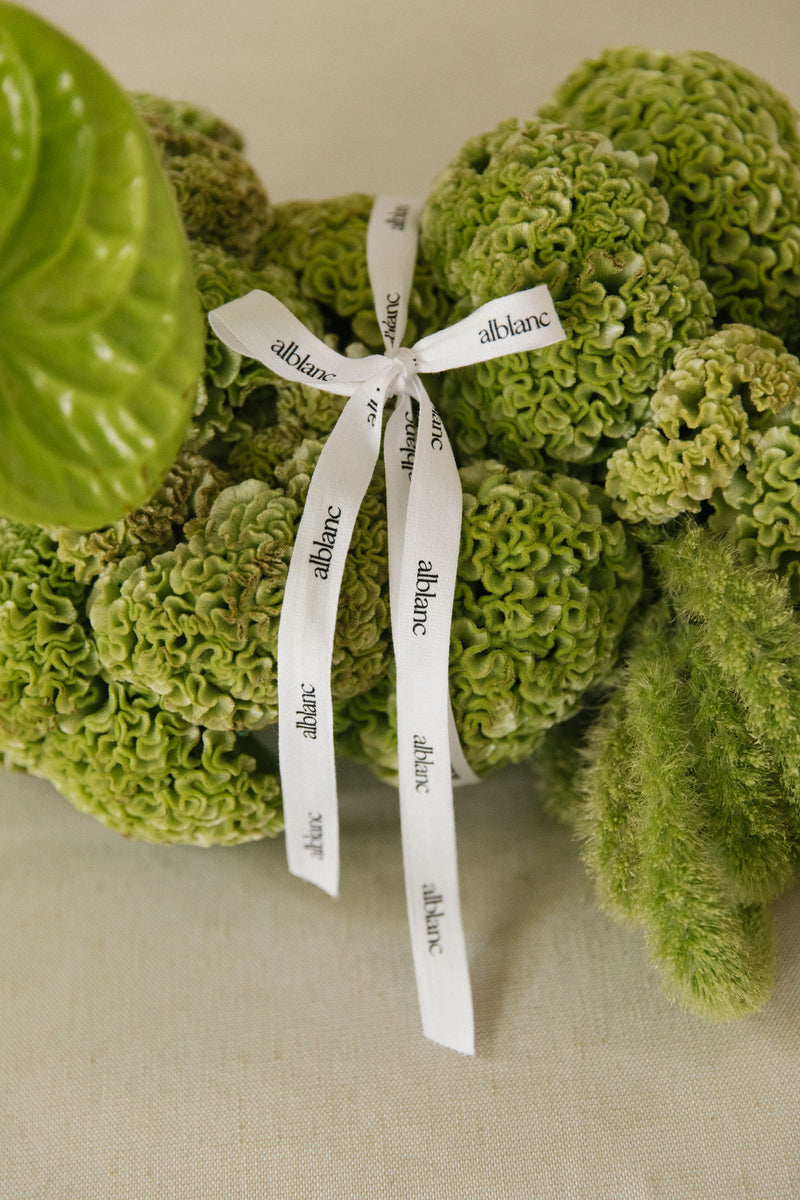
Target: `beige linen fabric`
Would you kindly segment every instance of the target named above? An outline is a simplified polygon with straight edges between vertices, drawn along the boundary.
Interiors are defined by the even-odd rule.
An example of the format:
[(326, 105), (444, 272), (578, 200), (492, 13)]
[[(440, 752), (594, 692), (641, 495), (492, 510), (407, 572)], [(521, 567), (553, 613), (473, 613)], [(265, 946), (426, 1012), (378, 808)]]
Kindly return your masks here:
[(732, 1026), (707, 1025), (673, 1007), (664, 996), (636, 931), (613, 925), (598, 911), (570, 834), (541, 815), (523, 767), (457, 794), (461, 887), (476, 1006), (477, 1056), (473, 1061), (428, 1043), (420, 1031), (406, 923), (395, 794), (352, 766), (343, 770), (343, 890), (338, 903), (286, 874), (282, 840), (227, 849), (162, 848), (126, 842), (68, 806), (46, 783), (14, 776), (0, 778), (2, 937), (0, 948), (0, 1191), (1, 1200), (406, 1200), (739, 1200), (796, 1200), (800, 1192), (800, 1037), (800, 892), (776, 905), (781, 965), (772, 1001), (762, 1013)]

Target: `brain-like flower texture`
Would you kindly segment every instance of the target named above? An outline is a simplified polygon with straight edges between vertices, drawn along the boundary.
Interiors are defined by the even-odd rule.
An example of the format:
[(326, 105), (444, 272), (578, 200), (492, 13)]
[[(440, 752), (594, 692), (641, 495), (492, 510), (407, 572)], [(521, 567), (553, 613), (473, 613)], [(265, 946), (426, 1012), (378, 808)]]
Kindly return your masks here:
[[(561, 475), (549, 476), (535, 470), (512, 471), (494, 461), (463, 468), (464, 512), (450, 651), (450, 692), (456, 724), (469, 763), (479, 772), (528, 757), (550, 726), (571, 716), (591, 688), (600, 685), (616, 659), (620, 640), (641, 591), (641, 560), (622, 522), (614, 519), (601, 489)], [(382, 775), (390, 771), (396, 736), (391, 688), (385, 684), (340, 710), (340, 739), (345, 750), (374, 763)]]
[(96, 691), (95, 678), (100, 664), (84, 616), (85, 588), (78, 583), (69, 567), (58, 561), (56, 541), (42, 529), (0, 520), (0, 752), (24, 764), (30, 748), (63, 719), (78, 714), (92, 705)]
[[(223, 463), (233, 447), (250, 438), (261, 429), (269, 429), (295, 411), (320, 406), (320, 392), (282, 379), (259, 361), (230, 350), (207, 325), (202, 396), (184, 443), (185, 447), (204, 450)], [(316, 335), (323, 333), (321, 317), (313, 302), (301, 296), (293, 276), (286, 268), (268, 263), (257, 270), (243, 260), (215, 245), (194, 241), (190, 246), (195, 285), (204, 314), (257, 288), (275, 296)], [(212, 448), (207, 448), (210, 441), (217, 442)]]
[[(184, 538), (167, 550), (149, 557), (136, 552), (111, 565), (97, 580), (87, 605), (100, 659), (107, 676), (158, 696), (165, 709), (213, 730), (260, 729), (277, 721), (276, 659), (278, 626), (289, 560), (310, 476), (321, 448), (320, 443), (304, 443), (282, 469), (285, 491), (254, 479), (222, 489), (204, 519), (193, 519), (184, 528)], [(332, 683), (335, 697), (346, 698), (368, 689), (384, 674), (389, 653), (385, 506), (374, 486), (368, 493), (356, 525), (346, 565), (335, 640)]]
[(677, 349), (709, 330), (714, 305), (694, 259), (670, 224), (667, 203), (643, 178), (643, 165), (632, 155), (618, 154), (603, 136), (541, 121), (522, 124), (507, 120), (492, 133), (470, 140), (434, 185), (422, 218), (423, 248), (439, 279), (459, 304), (456, 316), (492, 298), (547, 283), (566, 334), (566, 340), (531, 354), (510, 354), (448, 377), (442, 401), (464, 460), (493, 454), (512, 466), (598, 462), (633, 433), (645, 416), (649, 395)]
[(254, 738), (199, 727), (164, 709), (158, 697), (115, 681), (104, 686), (98, 704), (78, 722), (63, 723), (45, 740), (34, 770), (52, 781), (72, 804), (125, 836), (158, 843), (199, 845), (234, 844), (276, 834), (283, 828), (277, 762)]
[(610, 457), (605, 487), (616, 510), (626, 521), (664, 524), (684, 513), (696, 513), (716, 532), (728, 532), (745, 562), (765, 565), (788, 579), (795, 600), (800, 600), (800, 362), (772, 335), (749, 326), (731, 325), (681, 350), (653, 394), (649, 420), (625, 447)]
[(700, 263), (702, 275), (713, 292), (721, 320), (756, 325), (777, 334), (794, 352), (800, 349), (800, 140), (797, 133), (797, 117), (788, 101), (765, 81), (713, 54), (702, 51), (673, 56), (632, 48), (609, 51), (575, 69), (541, 115), (606, 134), (619, 149), (632, 150), (655, 163), (655, 182), (669, 202), (670, 219)]
[(59, 559), (55, 540), (42, 529), (0, 521), (0, 756), (6, 765), (19, 767), (50, 780), (75, 805), (124, 835), (157, 842), (203, 845), (232, 843), (278, 833), (282, 825), (277, 763), (255, 740), (202, 728), (165, 709), (159, 697), (105, 677), (86, 614), (88, 587), (77, 580), (72, 565)]
[(173, 188), (187, 236), (216, 244), (231, 252), (244, 256), (250, 256), (272, 220), (272, 206), (254, 168), (241, 152), (241, 141), (234, 130), (202, 109), (184, 104), (171, 104), (153, 97), (134, 96), (134, 101), (160, 152), (163, 168)]
[[(276, 206), (273, 225), (261, 241), (260, 252), (264, 261), (288, 267), (295, 273), (302, 294), (319, 305), (324, 315), (326, 331), (336, 335), (343, 349), (353, 342), (363, 344), (371, 350), (382, 350), (383, 343), (367, 268), (366, 238), (373, 197), (359, 192), (322, 201), (296, 201)], [(436, 286), (427, 266), (421, 258), (417, 264), (409, 300), (406, 342), (410, 344), (444, 324), (451, 303)]]
[(298, 512), (297, 505), (282, 493), (254, 480), (221, 491), (207, 518), (173, 548), (143, 563), (135, 554), (104, 574), (96, 583), (88, 608), (102, 664), (108, 675), (160, 696), (165, 708), (212, 729), (260, 728), (276, 720), (275, 662), (278, 618)]

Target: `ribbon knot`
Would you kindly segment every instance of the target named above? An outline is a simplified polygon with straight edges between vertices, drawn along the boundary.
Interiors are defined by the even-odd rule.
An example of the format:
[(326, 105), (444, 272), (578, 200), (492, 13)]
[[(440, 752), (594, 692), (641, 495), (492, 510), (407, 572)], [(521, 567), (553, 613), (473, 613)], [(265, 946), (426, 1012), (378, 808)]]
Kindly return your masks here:
[[(474, 1053), (473, 1011), (459, 902), (452, 783), (475, 781), (459, 744), (450, 707), (448, 677), (450, 628), (462, 518), (461, 483), (444, 426), (427, 393), (420, 375), (548, 345), (565, 337), (545, 285), (488, 303), (461, 322), (402, 347), (414, 269), (419, 204), (394, 197), (377, 198), (366, 235), (368, 269), (386, 354), (346, 359), (314, 336), (276, 298), (257, 290), (208, 314), (213, 329), (230, 348), (261, 361), (283, 377), (350, 397), (323, 449), (310, 482), (287, 576), (278, 635), (279, 748), (289, 869), (334, 895), (338, 892), (339, 846), (330, 674), (334, 633), (346, 555), (360, 506), (373, 474), (383, 434), (386, 474), (391, 626), (397, 677), (397, 730), (401, 825), (409, 922), (424, 1032), (431, 1039), (466, 1053)], [(399, 399), (383, 433), (384, 404), (395, 394)], [(403, 401), (409, 396), (418, 402), (418, 415)]]
[(413, 383), (419, 379), (418, 368), (418, 359), (413, 349), (401, 346), (389, 356), (391, 360), (397, 363), (402, 369), (402, 373), (398, 382), (398, 389), (410, 393)]
[(393, 396), (412, 395), (417, 398), (421, 380), (419, 376), (417, 356), (411, 348), (401, 346), (381, 355), (370, 355), (365, 358), (352, 360), (361, 364), (364, 375), (363, 383), (382, 388), (387, 400)]

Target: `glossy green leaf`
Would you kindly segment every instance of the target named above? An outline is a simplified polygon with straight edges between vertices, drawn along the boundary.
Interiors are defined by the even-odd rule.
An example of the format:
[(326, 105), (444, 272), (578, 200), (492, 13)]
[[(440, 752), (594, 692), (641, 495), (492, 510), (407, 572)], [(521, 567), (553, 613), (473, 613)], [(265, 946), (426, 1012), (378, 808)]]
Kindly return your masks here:
[(89, 529), (108, 523), (144, 501), (173, 460), (192, 409), (202, 363), (203, 325), (177, 209), (148, 137), (123, 91), (93, 59), (58, 31), (18, 6), (0, 2), (0, 512), (16, 520)]

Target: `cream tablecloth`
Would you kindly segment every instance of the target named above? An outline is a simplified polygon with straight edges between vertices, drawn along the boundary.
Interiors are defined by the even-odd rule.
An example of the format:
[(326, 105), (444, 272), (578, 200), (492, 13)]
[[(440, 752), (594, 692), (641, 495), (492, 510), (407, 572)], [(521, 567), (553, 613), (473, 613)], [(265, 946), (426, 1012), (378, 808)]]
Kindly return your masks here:
[(522, 767), (459, 794), (458, 819), (463, 906), (476, 1004), (477, 1057), (469, 1060), (425, 1041), (420, 1032), (406, 922), (395, 795), (359, 769), (343, 771), (343, 886), (338, 903), (286, 874), (282, 841), (208, 851), (129, 844), (72, 809), (43, 782), (9, 777), (1, 780), (3, 936), (0, 947), (0, 1192), (3, 1200), (442, 1200), (798, 1200), (800, 1185), (800, 891), (776, 905), (781, 966), (772, 1000), (762, 1013), (735, 1025), (709, 1026), (666, 1001), (638, 934), (601, 916), (569, 833), (542, 817)]

